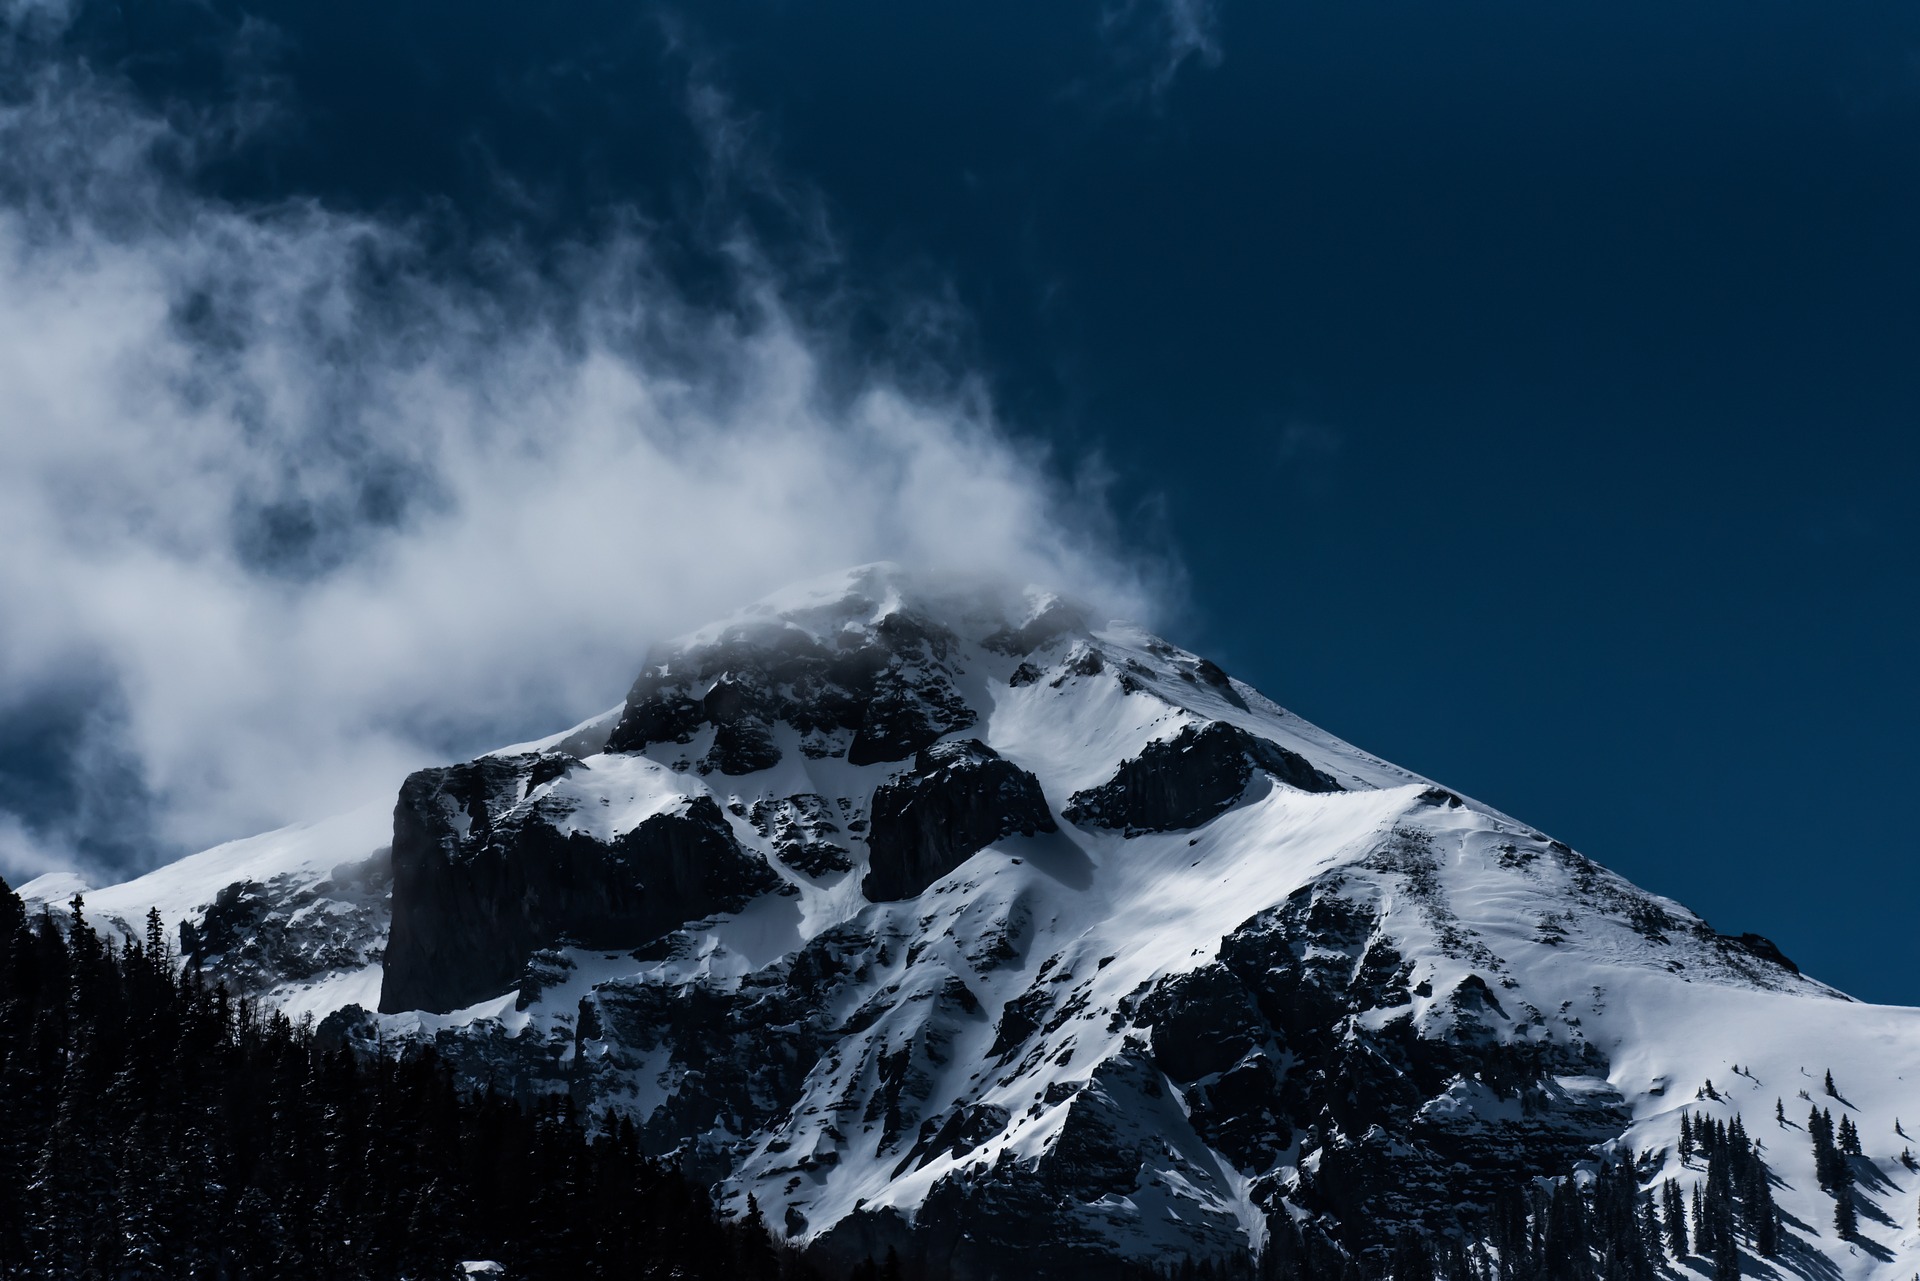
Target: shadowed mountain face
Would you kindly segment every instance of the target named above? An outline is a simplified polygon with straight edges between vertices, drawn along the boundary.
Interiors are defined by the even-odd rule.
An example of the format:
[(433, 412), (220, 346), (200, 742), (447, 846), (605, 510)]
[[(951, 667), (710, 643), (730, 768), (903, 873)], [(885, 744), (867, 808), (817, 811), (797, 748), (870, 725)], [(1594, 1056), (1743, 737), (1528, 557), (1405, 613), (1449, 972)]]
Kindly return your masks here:
[(759, 855), (744, 852), (712, 798), (695, 796), (604, 841), (567, 826), (570, 810), (556, 798), (525, 805), (527, 793), (582, 766), (570, 756), (489, 757), (464, 765), (415, 773), (404, 786), (395, 813), (394, 906), (381, 999), (382, 1010), (450, 1011), (489, 997), (514, 984), (535, 950), (565, 942), (586, 947), (620, 947), (649, 942), (690, 919), (738, 909), (783, 885)]
[[(1260, 1246), (1276, 1223), (1380, 1272), (1406, 1239), (1488, 1240), (1491, 1208), (1520, 1189), (1632, 1153), (1642, 1180), (1701, 1177), (1674, 1155), (1679, 1113), (1771, 1124), (1775, 1098), (1845, 1062), (1859, 1123), (1891, 1130), (1920, 1038), (1915, 1012), (1860, 1006), (1804, 977), (1764, 938), (1726, 936), (1527, 826), (1364, 754), (1296, 718), (1202, 659), (1037, 591), (929, 581), (881, 565), (797, 589), (652, 653), (622, 708), (546, 743), (412, 776), (395, 809), (385, 970), (309, 948), (321, 982), (380, 974), (379, 1013), (335, 999), (323, 1034), (368, 1051), (429, 1040), (466, 1076), (628, 1117), (651, 1152), (675, 1154), (731, 1214), (757, 1203), (775, 1233), (837, 1267), (895, 1248), (910, 1262), (959, 1278), (1101, 1276), (1130, 1262), (1217, 1258)], [(181, 917), (209, 968), (246, 953), (250, 898), (227, 854), (204, 906)], [(1823, 1235), (1825, 1193), (1785, 1139), (1768, 1147), (1794, 1244), (1808, 1258), (1859, 1258)], [(303, 905), (272, 937), (327, 918), (347, 879), (312, 881), (248, 864), (244, 879)], [(1880, 1156), (1889, 1216), (1909, 1201), (1891, 1151)]]

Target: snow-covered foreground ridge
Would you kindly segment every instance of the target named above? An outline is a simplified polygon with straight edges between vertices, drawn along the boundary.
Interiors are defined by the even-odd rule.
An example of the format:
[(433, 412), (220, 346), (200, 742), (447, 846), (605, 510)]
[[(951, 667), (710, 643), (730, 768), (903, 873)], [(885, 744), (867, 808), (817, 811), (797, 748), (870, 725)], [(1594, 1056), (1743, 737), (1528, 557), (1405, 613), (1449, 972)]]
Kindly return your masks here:
[[(1920, 1273), (1920, 1174), (1900, 1159), (1920, 1118), (1920, 1010), (1862, 1005), (1800, 974), (1765, 939), (1722, 936), (1677, 903), (1646, 893), (1530, 827), (1379, 760), (1300, 720), (1204, 660), (1127, 625), (1092, 627), (1073, 604), (1036, 590), (920, 578), (882, 564), (792, 589), (654, 652), (622, 707), (559, 736), (409, 778), (397, 803), (225, 845), (85, 898), (91, 920), (132, 929), (156, 905), (194, 963), (364, 1046), (435, 1042), (467, 1072), (627, 1114), (658, 1151), (676, 1150), (737, 1211), (751, 1194), (775, 1231), (836, 1259), (892, 1244), (963, 1276), (1004, 1275), (1008, 1258), (1071, 1275), (1090, 1260), (1218, 1255), (1263, 1244), (1274, 1216), (1340, 1225), (1347, 1241), (1388, 1243), (1401, 1228), (1466, 1232), (1499, 1189), (1640, 1155), (1644, 1178), (1702, 1179), (1676, 1152), (1681, 1113), (1744, 1121), (1775, 1176), (1787, 1248), (1743, 1261), (1749, 1275), (1905, 1279)], [(1857, 1126), (1858, 1240), (1839, 1240), (1804, 1127), (1816, 1103)], [(75, 885), (45, 877), (21, 893), (63, 905)]]

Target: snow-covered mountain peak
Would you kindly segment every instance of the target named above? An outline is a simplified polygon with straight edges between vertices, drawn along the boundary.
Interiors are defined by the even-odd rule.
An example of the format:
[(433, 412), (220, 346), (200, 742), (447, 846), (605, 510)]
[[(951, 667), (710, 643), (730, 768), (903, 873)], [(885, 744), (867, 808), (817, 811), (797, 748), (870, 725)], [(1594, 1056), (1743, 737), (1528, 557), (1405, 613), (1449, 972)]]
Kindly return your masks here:
[[(651, 651), (620, 707), (555, 736), (410, 777), (386, 826), (346, 823), (332, 852), (311, 833), (262, 837), (87, 898), (135, 921), (134, 897), (154, 892), (209, 972), (331, 1016), (327, 1035), (367, 1047), (431, 1041), (472, 1075), (625, 1115), (656, 1151), (677, 1153), (734, 1212), (755, 1203), (785, 1238), (843, 1262), (889, 1246), (984, 1277), (1016, 1258), (1063, 1276), (1113, 1258), (1208, 1257), (1262, 1244), (1275, 1223), (1312, 1226), (1365, 1251), (1405, 1230), (1473, 1232), (1471, 1211), (1538, 1178), (1583, 1177), (1610, 1155), (1638, 1153), (1646, 1170), (1692, 1179), (1673, 1152), (1682, 1107), (1759, 1128), (1827, 1066), (1847, 1075), (1847, 1105), (1874, 1142), (1872, 1250), (1823, 1231), (1825, 1194), (1784, 1127), (1766, 1141), (1801, 1251), (1840, 1278), (1910, 1276), (1920, 1252), (1910, 1213), (1917, 1172), (1897, 1161), (1895, 1118), (1919, 1116), (1920, 1012), (1859, 1005), (1800, 973), (1767, 939), (1725, 933), (1516, 820), (1380, 760), (1297, 718), (1199, 656), (1041, 590), (869, 565), (794, 588)], [(384, 935), (366, 946), (368, 910)]]
[(965, 640), (978, 642), (1003, 631), (1025, 627), (1044, 617), (1072, 618), (1071, 627), (1084, 628), (1090, 609), (1047, 588), (978, 572), (916, 570), (891, 562), (874, 562), (810, 579), (776, 591), (726, 617), (675, 639), (665, 648), (682, 651), (712, 645), (729, 632), (774, 628), (799, 630), (819, 643), (838, 643), (842, 634), (868, 635), (887, 617), (904, 616), (927, 620)]

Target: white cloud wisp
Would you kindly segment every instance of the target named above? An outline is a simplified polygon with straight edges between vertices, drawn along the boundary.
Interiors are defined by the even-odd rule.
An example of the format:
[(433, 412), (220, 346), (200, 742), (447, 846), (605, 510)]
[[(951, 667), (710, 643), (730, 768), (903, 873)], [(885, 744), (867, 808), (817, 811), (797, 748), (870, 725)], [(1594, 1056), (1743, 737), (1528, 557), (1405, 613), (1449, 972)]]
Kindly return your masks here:
[[(101, 690), (65, 770), (77, 788), (139, 786), (146, 860), (357, 804), (444, 753), (550, 730), (618, 698), (647, 643), (805, 575), (877, 558), (1026, 575), (1137, 612), (1152, 594), (1117, 556), (1099, 494), (1059, 480), (1047, 457), (1009, 437), (974, 379), (901, 379), (858, 360), (786, 299), (771, 272), (743, 266), (733, 306), (696, 307), (662, 280), (639, 233), (576, 249), (562, 268), (518, 269), (504, 246), (483, 285), (434, 265), (411, 228), (305, 204), (246, 209), (200, 195), (162, 157), (190, 154), (195, 141), (69, 63), (36, 69), (31, 91), (0, 107), (0, 717), (54, 688)], [(10, 878), (73, 862), (93, 831), (74, 813), (0, 812), (0, 873)]]

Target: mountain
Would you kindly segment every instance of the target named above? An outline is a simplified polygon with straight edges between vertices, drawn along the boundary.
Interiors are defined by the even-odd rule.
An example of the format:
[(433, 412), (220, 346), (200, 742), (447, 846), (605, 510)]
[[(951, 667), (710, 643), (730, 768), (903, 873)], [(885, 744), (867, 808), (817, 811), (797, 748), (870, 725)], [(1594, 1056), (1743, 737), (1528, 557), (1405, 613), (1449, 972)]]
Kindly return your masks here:
[[(1521, 822), (1334, 739), (1192, 653), (1043, 591), (917, 575), (879, 564), (792, 589), (650, 653), (621, 706), (566, 733), (407, 778), (394, 806), (225, 845), (85, 899), (96, 928), (136, 930), (152, 905), (205, 974), (319, 1020), (322, 1037), (379, 1054), (431, 1043), (465, 1076), (630, 1117), (650, 1151), (674, 1154), (737, 1217), (756, 1207), (777, 1235), (836, 1268), (896, 1248), (911, 1266), (952, 1278), (1097, 1276), (1122, 1262), (1215, 1259), (1313, 1244), (1384, 1276), (1409, 1240), (1501, 1243), (1498, 1209), (1629, 1171), (1641, 1189), (1711, 1182), (1680, 1137), (1740, 1122), (1767, 1170), (1782, 1237), (1772, 1260), (1742, 1239), (1746, 1275), (1905, 1279), (1920, 1273), (1919, 1180), (1903, 1125), (1920, 1123), (1920, 1010), (1861, 1004), (1807, 976), (1763, 937), (1726, 934)], [(1859, 1153), (1816, 1159), (1808, 1113), (1819, 1107), (1858, 1134)], [(1859, 1228), (1849, 1240), (1835, 1227), (1834, 1159)], [(78, 886), (44, 877), (22, 897), (62, 903)]]

